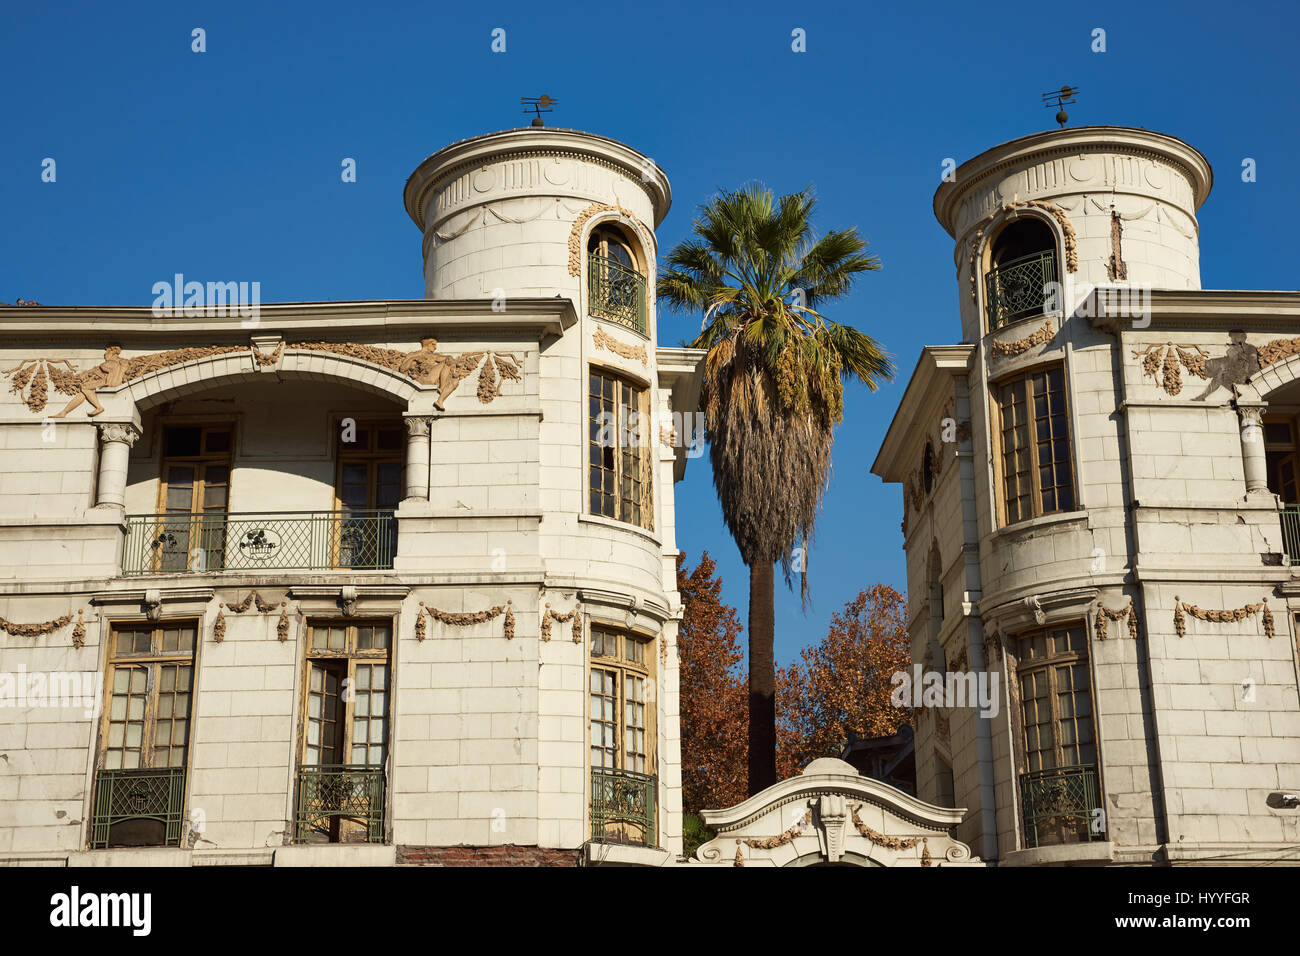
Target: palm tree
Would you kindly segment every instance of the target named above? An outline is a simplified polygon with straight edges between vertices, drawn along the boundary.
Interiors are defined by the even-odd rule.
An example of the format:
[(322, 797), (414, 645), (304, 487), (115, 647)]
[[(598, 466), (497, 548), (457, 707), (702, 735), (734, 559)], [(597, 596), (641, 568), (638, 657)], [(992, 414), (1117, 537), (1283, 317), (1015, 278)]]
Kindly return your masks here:
[(726, 523), (750, 572), (748, 786), (751, 796), (775, 783), (774, 563), (781, 561), (787, 586), (793, 566), (801, 575), (801, 597), (807, 601), (806, 561), (794, 561), (796, 546), (807, 549), (829, 474), (833, 427), (843, 419), (843, 378), (855, 376), (873, 390), (894, 374), (893, 364), (877, 342), (857, 329), (829, 321), (818, 311), (820, 304), (845, 296), (857, 274), (881, 267), (856, 229), (829, 232), (814, 242), (810, 220), (816, 203), (809, 190), (775, 199), (771, 191), (757, 185), (721, 193), (702, 207), (691, 236), (671, 251), (657, 280), (657, 299), (674, 309), (703, 312), (701, 331), (691, 346), (706, 349), (702, 395), (714, 482)]

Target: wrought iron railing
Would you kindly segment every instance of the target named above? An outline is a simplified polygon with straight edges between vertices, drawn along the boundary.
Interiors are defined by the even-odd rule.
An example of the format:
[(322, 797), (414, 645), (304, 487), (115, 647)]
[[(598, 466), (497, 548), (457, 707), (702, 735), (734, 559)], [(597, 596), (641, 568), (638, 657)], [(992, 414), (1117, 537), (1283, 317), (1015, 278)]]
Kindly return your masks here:
[(1290, 565), (1300, 564), (1300, 505), (1288, 504), (1283, 508), (1281, 515), (1284, 549)]
[(365, 829), (366, 842), (383, 843), (384, 793), (384, 772), (382, 768), (359, 765), (321, 765), (300, 767), (298, 771), (298, 793), (295, 834), (296, 842), (307, 842), (314, 833), (338, 843), (340, 836), (339, 827), (343, 821), (352, 820)]
[(1020, 792), (1025, 831), (1026, 844), (1029, 848), (1104, 839), (1105, 834), (1096, 767), (1089, 765), (1050, 769), (1019, 774)]
[(184, 767), (149, 769), (105, 769), (97, 771), (90, 844), (91, 849), (100, 849), (112, 846), (181, 846), (186, 772)]
[(593, 768), (591, 772), (591, 807), (592, 839), (599, 842), (656, 846), (656, 797), (657, 781), (656, 776), (621, 770)]
[(1046, 251), (1018, 258), (1001, 264), (989, 270), (985, 277), (985, 299), (989, 330), (995, 329), (1016, 320), (1042, 314), (1052, 297), (1050, 286), (1057, 281), (1054, 252)]
[(123, 574), (153, 574), (234, 570), (245, 571), (300, 569), (304, 570), (349, 569), (391, 569), (396, 552), (397, 522), (392, 510), (369, 510), (344, 512), (178, 513), (128, 516), (123, 559)]
[(591, 314), (609, 319), (646, 334), (646, 280), (644, 276), (609, 257), (592, 254), (588, 256), (589, 284), (589, 310)]

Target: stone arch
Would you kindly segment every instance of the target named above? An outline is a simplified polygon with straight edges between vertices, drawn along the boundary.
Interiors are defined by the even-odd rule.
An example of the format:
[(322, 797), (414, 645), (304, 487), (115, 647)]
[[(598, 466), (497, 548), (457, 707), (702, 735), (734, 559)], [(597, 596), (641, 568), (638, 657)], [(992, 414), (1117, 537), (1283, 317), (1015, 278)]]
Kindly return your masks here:
[(119, 386), (102, 388), (97, 392), (108, 409), (110, 405), (129, 406), (142, 411), (180, 396), (220, 385), (255, 380), (261, 375), (273, 373), (282, 379), (339, 381), (351, 387), (385, 397), (407, 409), (418, 402), (417, 396), (427, 391), (430, 404), (437, 393), (436, 388), (420, 386), (408, 377), (386, 367), (350, 355), (284, 347), (278, 354), (262, 352), (250, 347), (233, 347), (230, 351), (207, 355), (149, 372)]
[(1005, 203), (973, 227), (969, 237), (968, 273), (971, 299), (982, 305), (981, 279), (988, 267), (988, 255), (994, 236), (1013, 220), (1032, 216), (1044, 223), (1053, 234), (1055, 247), (1060, 253), (1059, 280), (1064, 283), (1066, 273), (1075, 273), (1078, 269), (1077, 234), (1064, 209), (1054, 203), (1038, 200), (1026, 200)]
[(1263, 405), (1267, 403), (1269, 395), (1281, 388), (1300, 379), (1300, 354), (1295, 354), (1263, 367), (1247, 379), (1245, 383), (1237, 386), (1237, 406)]

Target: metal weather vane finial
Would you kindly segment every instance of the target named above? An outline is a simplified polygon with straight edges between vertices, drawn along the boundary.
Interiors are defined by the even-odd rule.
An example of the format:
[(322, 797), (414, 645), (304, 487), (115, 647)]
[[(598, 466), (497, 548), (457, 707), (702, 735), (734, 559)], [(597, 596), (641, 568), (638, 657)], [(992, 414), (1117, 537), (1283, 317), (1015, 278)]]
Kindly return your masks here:
[(1079, 87), (1065, 85), (1058, 90), (1050, 91), (1042, 94), (1043, 105), (1050, 108), (1054, 106), (1059, 110), (1055, 118), (1063, 129), (1069, 117), (1063, 106), (1074, 102), (1074, 97), (1079, 93)]
[(522, 112), (527, 113), (531, 112), (536, 115), (531, 125), (538, 126), (544, 125), (541, 116), (544, 112), (548, 113), (553, 111), (552, 107), (559, 101), (544, 94), (539, 97), (521, 97), (521, 103), (525, 107)]

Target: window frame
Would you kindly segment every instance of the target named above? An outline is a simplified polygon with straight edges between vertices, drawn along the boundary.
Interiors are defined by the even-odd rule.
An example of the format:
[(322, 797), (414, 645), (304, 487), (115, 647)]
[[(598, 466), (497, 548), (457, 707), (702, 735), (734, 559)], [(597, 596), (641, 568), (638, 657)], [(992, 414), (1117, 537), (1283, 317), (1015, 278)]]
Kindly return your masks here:
[[(1029, 520), (1081, 510), (1076, 465), (1074, 461), (1075, 443), (1069, 375), (1064, 361), (1054, 361), (1021, 369), (990, 382), (989, 393), (991, 407), (994, 477), (998, 522), (1000, 527), (1009, 527)], [(1037, 418), (1029, 416), (1033, 409), (1033, 378), (1038, 375), (1050, 376), (1053, 371), (1059, 371), (1061, 376), (1060, 392), (1064, 406), (1061, 414), (1065, 427), (1064, 439), (1068, 454), (1064, 460), (1071, 496), (1071, 507), (1044, 510), (1041, 480), (1040, 442), (1036, 436)], [(1003, 389), (1021, 382), (1025, 387), (1026, 428), (1031, 432), (1029, 442), (1030, 463), (1028, 469), (1030, 511), (1011, 519), (1009, 511), (1006, 464), (1006, 426), (1004, 405), (1002, 399)], [(1058, 483), (1053, 485), (1059, 502), (1059, 490), (1067, 486)], [(1049, 406), (1048, 421), (1053, 417), (1050, 408), (1050, 380), (1048, 395)], [(1048, 444), (1054, 446), (1056, 439), (1049, 436)]]
[[(639, 704), (644, 708), (644, 727), (637, 728), (645, 735), (645, 750), (634, 752), (636, 757), (644, 761), (644, 770), (629, 766), (627, 744), (628, 718), (627, 679), (640, 679), (648, 689), (656, 683), (657, 637), (593, 620), (588, 630), (586, 649), (588, 680), (586, 692), (588, 703), (586, 714), (587, 771), (609, 770), (636, 773), (657, 778), (658, 747), (657, 693), (644, 694)], [(596, 746), (592, 731), (595, 718), (592, 713), (591, 701), (593, 696), (592, 675), (597, 670), (615, 674), (614, 715), (614, 767), (594, 763)], [(604, 639), (613, 637), (616, 643), (615, 653), (611, 655), (595, 653), (597, 633)], [(626, 653), (630, 642), (641, 648), (641, 660), (635, 660)]]
[[(1260, 436), (1264, 443), (1267, 488), (1282, 499), (1284, 505), (1300, 505), (1300, 444), (1297, 440), (1296, 415), (1282, 413), (1264, 414), (1260, 426)], [(1288, 442), (1270, 441), (1268, 434), (1269, 426), (1287, 425), (1290, 437)], [(1282, 467), (1288, 464), (1291, 468), (1292, 500), (1288, 500), (1285, 491), (1285, 482), (1282, 476)]]
[[(302, 676), (302, 692), (299, 704), (299, 729), (296, 751), (297, 769), (331, 766), (363, 766), (369, 769), (385, 770), (391, 753), (394, 710), (392, 704), (394, 688), (392, 654), (396, 633), (393, 618), (315, 618), (309, 617), (305, 631)], [(343, 725), (338, 755), (348, 758), (337, 764), (306, 763), (309, 741), (312, 661), (345, 662), (345, 679), (350, 681), (355, 693), (357, 664), (383, 663), (385, 670), (382, 754), (379, 764), (354, 765), (350, 761), (353, 742), (355, 698), (341, 701)], [(385, 626), (388, 630), (388, 646), (381, 649), (361, 649), (357, 647), (358, 627)], [(339, 649), (314, 647), (314, 635), (319, 628), (343, 627), (345, 632), (344, 648)]]
[[(609, 367), (593, 363), (588, 366), (587, 462), (584, 470), (587, 476), (585, 484), (586, 514), (619, 522), (653, 533), (655, 529), (655, 464), (649, 432), (651, 425), (650, 409), (651, 389), (649, 385)], [(606, 432), (599, 416), (607, 414), (602, 384), (606, 380), (613, 381), (615, 394), (613, 400), (614, 415), (613, 432), (617, 443), (613, 448), (613, 465), (608, 469), (604, 464), (604, 445), (600, 438)], [(603, 475), (611, 472), (613, 483), (613, 515), (594, 507), (593, 494), (608, 498), (603, 487), (593, 490), (593, 478), (596, 471)], [(641, 492), (639, 502), (624, 498), (623, 487), (629, 456), (640, 473)], [(619, 418), (624, 407), (622, 403), (625, 389), (629, 390), (636, 401), (637, 426), (634, 430)], [(640, 510), (639, 520), (627, 515), (624, 510), (632, 504)], [(599, 401), (601, 408), (596, 418), (592, 416), (592, 401)], [(600, 395), (593, 393), (593, 383), (598, 377), (602, 383)], [(600, 455), (600, 465), (592, 464), (595, 455)], [(626, 444), (629, 430), (633, 433), (630, 444)]]
[[(138, 620), (109, 620), (105, 661), (105, 678), (103, 692), (103, 712), (100, 716), (99, 737), (96, 750), (95, 771), (140, 769), (147, 770), (180, 769), (187, 772), (193, 744), (198, 651), (202, 634), (202, 622), (198, 618), (185, 617), (158, 621)], [(139, 762), (136, 767), (107, 767), (107, 755), (110, 749), (128, 749), (110, 747), (115, 672), (120, 668), (145, 665), (148, 671)], [(181, 764), (154, 765), (162, 666), (171, 664), (190, 667), (185, 735)], [(145, 631), (150, 631), (150, 650), (141, 654), (118, 652), (118, 636), (123, 631)], [(165, 651), (162, 645), (164, 632), (170, 628), (193, 628), (193, 642), (188, 650)], [(169, 750), (175, 750), (176, 743), (168, 743)], [(130, 711), (128, 692), (127, 718)], [(174, 721), (174, 714), (167, 719)]]
[[(1100, 782), (1100, 744), (1097, 731), (1097, 713), (1090, 647), (1090, 630), (1085, 620), (1075, 619), (1047, 624), (1020, 631), (1011, 636), (1010, 646), (1014, 648), (1015, 662), (1013, 673), (1015, 696), (1017, 774), (1091, 766), (1097, 773)], [(1087, 719), (1093, 756), (1092, 762), (1063, 763), (1062, 718), (1060, 711), (1058, 670), (1081, 665), (1088, 681), (1087, 696), (1089, 711)], [(1047, 725), (1052, 735), (1052, 767), (1030, 768), (1023, 678), (1046, 671), (1049, 718)], [(1054, 650), (1042, 658), (1027, 660), (1023, 652), (1025, 642), (1041, 635), (1055, 641), (1055, 634), (1077, 630), (1081, 639), (1082, 649)], [(1081, 721), (1077, 712), (1067, 717), (1077, 724)], [(1076, 732), (1075, 749), (1081, 749)], [(1076, 695), (1078, 688), (1071, 688)]]
[[(182, 514), (188, 515), (185, 530), (186, 537), (185, 562), (183, 568), (164, 567), (164, 557), (170, 552), (159, 550), (150, 557), (153, 573), (200, 571), (195, 564), (195, 551), (204, 551), (203, 570), (221, 570), (225, 567), (227, 543), (224, 519), (215, 519), (209, 516), (229, 516), (233, 485), (237, 429), (235, 421), (164, 421), (159, 422), (157, 515), (161, 516), (160, 527), (171, 531), (173, 521), (179, 521)], [(169, 493), (173, 487), (170, 474), (175, 467), (194, 469), (190, 485), (190, 502), (188, 512), (170, 511), (168, 504)], [(169, 454), (167, 431), (181, 428), (192, 428), (200, 431), (199, 453), (192, 455)], [(228, 432), (229, 444), (225, 451), (207, 451), (208, 435), (215, 432)], [(224, 487), (225, 493), (224, 506), (208, 508), (205, 503), (209, 487)], [(226, 469), (226, 482), (208, 483), (207, 472), (213, 466)], [(210, 561), (207, 556), (213, 553), (218, 560)]]

